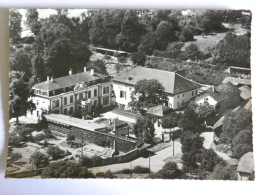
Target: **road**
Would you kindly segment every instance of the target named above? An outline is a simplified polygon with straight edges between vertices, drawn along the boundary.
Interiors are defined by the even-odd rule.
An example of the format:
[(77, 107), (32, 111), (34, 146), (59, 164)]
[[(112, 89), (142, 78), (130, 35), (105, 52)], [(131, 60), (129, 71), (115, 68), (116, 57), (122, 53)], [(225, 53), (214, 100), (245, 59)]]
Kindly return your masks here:
[[(132, 167), (133, 169), (136, 165), (137, 166), (149, 167), (149, 158), (144, 158), (142, 157), (127, 163), (115, 164), (106, 166), (90, 168), (90, 169), (93, 173), (104, 172), (109, 170), (113, 172), (115, 172), (126, 168), (129, 169)], [(162, 168), (165, 163), (163, 160), (172, 155), (173, 151), (173, 150), (172, 146), (171, 146), (159, 151), (154, 155), (150, 157), (150, 168), (152, 172), (156, 172)], [(174, 144), (175, 154), (177, 154), (181, 152), (181, 145), (179, 142), (175, 141)], [(180, 169), (183, 166), (179, 163), (177, 163)]]

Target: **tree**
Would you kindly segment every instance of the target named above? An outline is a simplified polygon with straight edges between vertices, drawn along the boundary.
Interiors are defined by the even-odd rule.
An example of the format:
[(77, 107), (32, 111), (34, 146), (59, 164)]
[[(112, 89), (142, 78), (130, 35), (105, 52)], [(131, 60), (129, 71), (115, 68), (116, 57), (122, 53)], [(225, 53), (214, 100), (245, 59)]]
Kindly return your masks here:
[(17, 44), (21, 37), (21, 33), (22, 29), (21, 26), (22, 16), (19, 12), (18, 10), (12, 9), (11, 9), (9, 13), (9, 19), (10, 17), (9, 21), (10, 33), (10, 37), (13, 41), (14, 44)]
[(52, 160), (56, 160), (64, 156), (65, 152), (66, 151), (62, 150), (57, 146), (49, 146), (47, 150), (47, 154), (52, 157)]
[(155, 130), (154, 125), (151, 120), (147, 117), (141, 117), (140, 119), (139, 117), (134, 125), (133, 129), (136, 137), (137, 137), (143, 141), (147, 143), (153, 143), (153, 139)]
[(88, 70), (93, 69), (95, 70), (95, 72), (105, 75), (109, 75), (108, 74), (105, 63), (103, 60), (99, 59), (98, 59), (94, 61), (92, 61), (88, 64), (87, 65), (86, 69)]
[(135, 109), (141, 110), (162, 104), (166, 101), (168, 100), (168, 98), (165, 93), (164, 91), (164, 87), (162, 85), (158, 80), (152, 79), (150, 80), (145, 79), (138, 81), (135, 86), (135, 88), (131, 95), (131, 101), (129, 104), (129, 106), (133, 107)]
[(76, 140), (75, 139), (75, 134), (72, 132), (70, 132), (67, 136), (66, 141), (69, 142)]
[(177, 39), (175, 35), (175, 30), (171, 23), (166, 21), (162, 21), (158, 24), (156, 32), (157, 36), (158, 43), (160, 46), (159, 50), (164, 50), (169, 42), (171, 42)]
[(44, 169), (41, 176), (44, 178), (95, 178), (95, 177), (92, 172), (91, 172), (85, 167), (75, 163), (66, 161), (58, 161), (60, 162), (55, 162), (50, 164), (47, 168)]
[(183, 28), (180, 35), (180, 41), (184, 42), (189, 41), (194, 41), (194, 36), (192, 32), (189, 28)]
[(47, 156), (47, 155), (44, 154), (40, 152), (36, 152), (30, 157), (34, 162), (34, 166), (35, 164), (36, 168), (44, 167), (48, 166), (49, 162), (49, 160)]
[(117, 58), (118, 62), (123, 64), (124, 67), (124, 63), (128, 62), (127, 61), (127, 59), (123, 56), (121, 56)]
[(130, 58), (134, 64), (141, 66), (144, 66), (146, 59), (146, 55), (142, 52), (136, 52), (132, 53), (132, 54)]
[(25, 23), (30, 29), (34, 34), (36, 36), (37, 36), (39, 32), (42, 25), (41, 26), (41, 21), (40, 23), (38, 16), (39, 18), (39, 14), (37, 10), (38, 9), (27, 9), (26, 12), (26, 19)]
[(9, 145), (11, 146), (18, 147), (20, 143), (22, 140), (23, 139), (19, 136), (20, 135), (15, 132), (11, 132), (9, 135)]
[[(220, 143), (228, 144), (232, 144), (232, 141), (239, 132), (243, 130), (249, 130), (249, 132), (251, 132), (253, 131), (247, 128), (251, 128), (252, 120), (252, 112), (243, 108), (242, 108), (235, 112), (227, 113), (225, 118), (223, 122), (222, 132), (220, 135)], [(238, 139), (238, 138), (239, 137), (235, 138)]]
[(185, 47), (185, 52), (184, 52), (187, 59), (196, 60), (198, 63), (198, 61), (202, 54), (198, 47), (195, 43), (191, 43)]
[(117, 73), (119, 73), (122, 68), (123, 68), (121, 64), (117, 63), (116, 65), (115, 63), (115, 68)]
[(27, 99), (32, 95), (28, 85), (25, 80), (25, 76), (24, 72), (12, 71), (11, 71), (9, 75), (10, 83), (9, 88), (10, 86), (9, 93), (9, 98), (10, 96), (9, 103), (9, 108), (10, 118), (15, 117), (16, 119), (16, 123), (20, 122), (18, 117), (26, 114), (27, 110), (33, 111), (35, 109), (35, 105), (32, 101)]
[(177, 164), (174, 162), (169, 162), (165, 163), (162, 169), (157, 172), (157, 174), (162, 175), (162, 178), (165, 179), (175, 179), (180, 178), (183, 174), (184, 173), (180, 170), (178, 168)]
[(219, 157), (213, 149), (202, 149), (202, 151), (198, 158), (199, 158), (199, 160), (200, 164), (201, 162), (200, 167), (202, 170), (212, 172), (214, 167), (218, 164), (222, 163), (225, 164), (222, 158)]
[(237, 168), (235, 166), (229, 165), (225, 165), (227, 166), (220, 164), (218, 164), (214, 169), (210, 177), (210, 179), (217, 180), (237, 180)]
[(238, 36), (232, 33), (227, 33), (227, 35), (223, 38), (225, 39), (220, 40), (213, 50), (212, 54), (215, 61), (219, 63), (224, 64), (228, 66), (236, 66), (250, 68), (250, 58), (251, 52), (250, 54), (251, 46), (251, 41), (250, 36), (246, 35), (242, 35)]
[(239, 159), (245, 154), (249, 152), (252, 152), (253, 150), (252, 145), (246, 144), (237, 144), (239, 145), (234, 145), (232, 148), (232, 156), (237, 159)]
[(142, 36), (141, 41), (141, 42), (138, 48), (139, 50), (140, 51), (148, 55), (152, 55), (154, 51), (157, 47), (157, 40), (156, 33), (154, 32), (150, 32), (146, 33), (146, 34)]
[(196, 154), (200, 153), (202, 148), (203, 148), (203, 144), (204, 138), (202, 137), (197, 133), (195, 134), (189, 131), (184, 131), (180, 138), (180, 139), (182, 146), (181, 148), (183, 153), (190, 152), (194, 152), (192, 153)]

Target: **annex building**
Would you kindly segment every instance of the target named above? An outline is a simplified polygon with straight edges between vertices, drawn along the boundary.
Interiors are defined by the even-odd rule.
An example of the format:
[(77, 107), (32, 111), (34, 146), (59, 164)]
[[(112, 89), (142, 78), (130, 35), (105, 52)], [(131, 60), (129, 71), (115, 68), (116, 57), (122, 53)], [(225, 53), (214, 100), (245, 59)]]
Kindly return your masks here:
[(174, 109), (178, 109), (184, 107), (189, 100), (197, 95), (201, 85), (198, 84), (186, 78), (182, 75), (176, 72), (172, 72), (155, 69), (143, 67), (138, 67), (125, 73), (124, 74), (113, 79), (113, 89), (116, 97), (116, 101), (118, 105), (123, 105), (127, 109), (128, 104), (131, 100), (131, 94), (136, 84), (140, 80), (145, 79), (149, 80), (150, 79), (157, 79), (163, 86), (168, 97), (168, 101), (164, 105)]
[(48, 77), (46, 81), (41, 83), (35, 84), (32, 89), (34, 90), (34, 97), (32, 97), (33, 102), (36, 106), (36, 110), (29, 114), (35, 117), (39, 118), (43, 114), (49, 114), (51, 113), (68, 115), (73, 116), (82, 116), (83, 108), (85, 114), (93, 115), (99, 107), (107, 107), (113, 104), (111, 100), (112, 92), (112, 83), (109, 76), (105, 76), (94, 72), (94, 68), (87, 72), (85, 67), (84, 71), (76, 74), (72, 74), (72, 70), (69, 71), (69, 75), (64, 77), (57, 78), (55, 79)]

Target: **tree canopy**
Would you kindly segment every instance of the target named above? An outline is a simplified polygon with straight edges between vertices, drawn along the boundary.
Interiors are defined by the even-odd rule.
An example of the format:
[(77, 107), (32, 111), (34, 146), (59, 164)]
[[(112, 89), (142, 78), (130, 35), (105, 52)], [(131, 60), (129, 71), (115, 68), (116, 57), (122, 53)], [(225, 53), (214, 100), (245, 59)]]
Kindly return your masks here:
[(139, 117), (133, 127), (134, 132), (135, 136), (142, 140), (143, 141), (147, 143), (153, 143), (153, 139), (155, 134), (154, 135), (155, 130), (154, 125), (151, 120), (147, 117)]
[(131, 95), (131, 101), (128, 105), (139, 110), (146, 109), (144, 108), (149, 108), (155, 106), (165, 103), (168, 99), (164, 91), (164, 87), (162, 85), (158, 80), (152, 79), (150, 80), (145, 79), (138, 81), (135, 86), (134, 90)]

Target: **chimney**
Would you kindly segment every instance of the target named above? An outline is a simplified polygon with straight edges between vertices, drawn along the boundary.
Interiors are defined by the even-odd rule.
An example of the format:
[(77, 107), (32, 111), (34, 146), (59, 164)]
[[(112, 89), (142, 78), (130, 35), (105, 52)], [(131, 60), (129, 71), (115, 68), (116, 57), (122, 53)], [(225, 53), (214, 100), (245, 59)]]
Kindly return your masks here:
[(212, 87), (213, 92), (215, 92), (215, 86)]
[(69, 70), (69, 75), (72, 75), (72, 69)]
[(50, 77), (48, 75), (47, 77), (47, 82), (51, 81), (50, 80)]
[(51, 78), (51, 82), (53, 82), (53, 75)]
[(90, 72), (93, 77), (94, 75), (94, 69), (91, 69), (91, 72)]
[(84, 67), (84, 72), (86, 72), (86, 67)]

